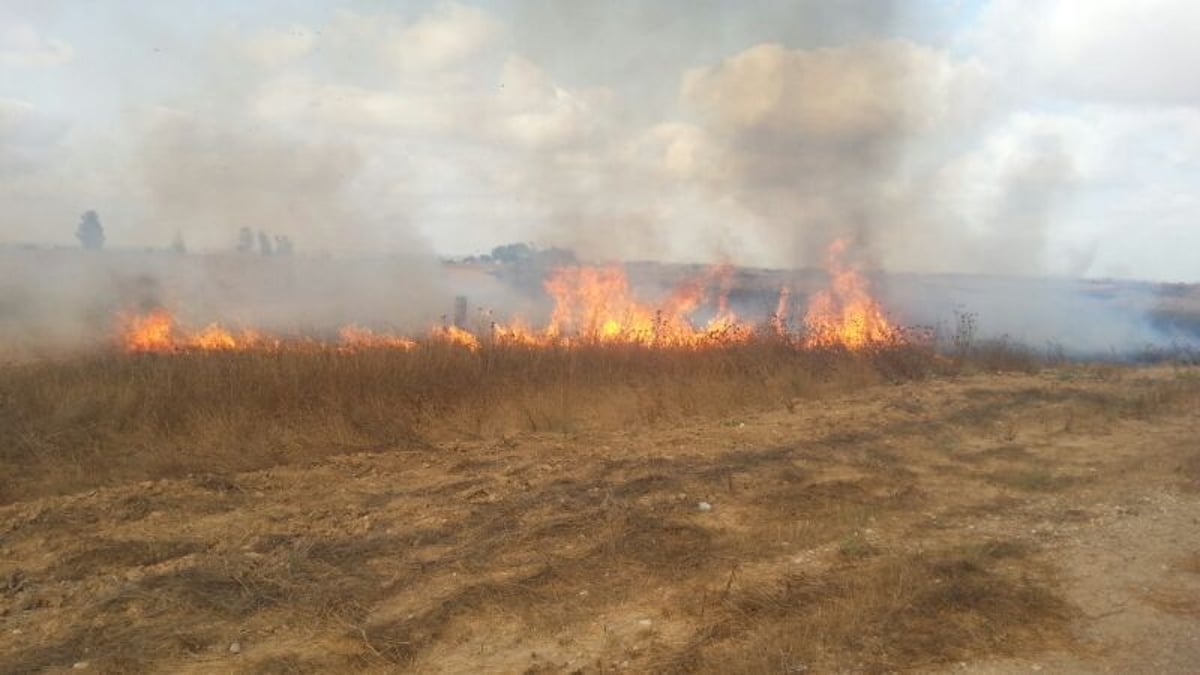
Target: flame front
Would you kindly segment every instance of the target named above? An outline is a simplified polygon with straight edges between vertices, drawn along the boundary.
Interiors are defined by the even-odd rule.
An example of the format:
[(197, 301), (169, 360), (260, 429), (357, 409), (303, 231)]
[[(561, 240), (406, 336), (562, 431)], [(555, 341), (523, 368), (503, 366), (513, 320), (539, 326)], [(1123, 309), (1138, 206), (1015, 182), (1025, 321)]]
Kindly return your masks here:
[(879, 304), (870, 294), (868, 281), (860, 274), (856, 266), (845, 261), (847, 242), (838, 238), (828, 247), (826, 265), (830, 280), (830, 287), (813, 295), (809, 302), (804, 322), (807, 333), (806, 342), (809, 346), (818, 347), (840, 346), (852, 349), (859, 349), (870, 345), (895, 342), (899, 337), (899, 332), (887, 320)]
[[(679, 285), (658, 304), (638, 299), (621, 267), (568, 267), (556, 269), (543, 284), (554, 305), (548, 323), (539, 330), (516, 318), (508, 323), (494, 323), (486, 334), (451, 325), (433, 327), (423, 339), (405, 335), (379, 332), (354, 324), (340, 328), (334, 347), (344, 352), (372, 349), (413, 350), (424, 342), (441, 343), (476, 352), (486, 343), (534, 348), (567, 347), (585, 344), (623, 344), (657, 348), (701, 348), (742, 343), (764, 337), (801, 347), (843, 347), (855, 350), (876, 343), (896, 340), (899, 334), (887, 320), (856, 267), (843, 261), (847, 243), (838, 239), (830, 246), (828, 261), (830, 288), (812, 295), (804, 321), (804, 334), (793, 334), (787, 325), (791, 289), (781, 288), (774, 312), (759, 326), (742, 320), (730, 309), (729, 298), (735, 271), (730, 265), (717, 266)], [(278, 338), (251, 329), (234, 332), (214, 323), (194, 333), (180, 326), (169, 311), (159, 308), (142, 315), (124, 316), (119, 343), (129, 352), (223, 351), (326, 347), (322, 341)]]
[(479, 339), (473, 334), (465, 330), (453, 325), (434, 327), (431, 333), (431, 337), (436, 340), (466, 348), (471, 351), (476, 351), (480, 349), (481, 345)]
[[(707, 272), (678, 286), (660, 306), (637, 300), (623, 271), (618, 267), (593, 268), (589, 267), (559, 268), (543, 285), (555, 302), (555, 307), (544, 333), (545, 338), (601, 343), (623, 343), (653, 346), (698, 346), (719, 341), (748, 340), (754, 332), (751, 326), (742, 324), (728, 308), (728, 294), (734, 268), (725, 265), (712, 268)], [(697, 327), (690, 317), (709, 300), (714, 286), (717, 312), (703, 327)]]
[(123, 316), (120, 342), (126, 350), (132, 352), (217, 351), (232, 351), (263, 347), (270, 342), (256, 331), (246, 330), (236, 334), (227, 330), (215, 323), (210, 324), (200, 331), (192, 333), (185, 331), (178, 326), (173, 315), (165, 308), (158, 308), (142, 315)]
[(417, 344), (414, 340), (401, 336), (386, 334), (381, 334), (354, 324), (342, 327), (339, 331), (339, 345), (345, 351), (350, 351), (362, 349), (389, 348), (407, 350), (414, 348)]
[(174, 347), (173, 331), (174, 321), (173, 317), (167, 310), (159, 308), (144, 315), (127, 316), (123, 318), (122, 341), (125, 349), (132, 352), (154, 352), (171, 351)]

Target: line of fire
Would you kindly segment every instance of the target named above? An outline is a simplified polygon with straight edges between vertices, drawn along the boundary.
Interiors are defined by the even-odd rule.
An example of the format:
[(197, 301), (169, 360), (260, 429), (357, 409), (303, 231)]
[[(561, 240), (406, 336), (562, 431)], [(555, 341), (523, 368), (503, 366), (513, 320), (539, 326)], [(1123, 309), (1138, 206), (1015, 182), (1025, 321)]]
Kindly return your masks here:
[[(731, 265), (716, 265), (676, 286), (665, 300), (655, 303), (638, 299), (624, 270), (618, 266), (567, 266), (554, 269), (542, 285), (554, 304), (549, 320), (543, 326), (532, 326), (519, 317), (472, 327), (468, 317), (468, 298), (457, 296), (452, 320), (430, 327), (426, 334), (410, 335), (376, 331), (353, 323), (340, 328), (334, 340), (277, 336), (252, 326), (231, 329), (216, 323), (192, 330), (178, 322), (170, 308), (158, 307), (146, 312), (121, 315), (117, 339), (122, 350), (138, 353), (168, 353), (190, 351), (282, 350), (335, 348), (348, 351), (379, 348), (414, 349), (427, 342), (441, 342), (476, 351), (485, 343), (543, 348), (593, 344), (619, 344), (658, 348), (712, 348), (767, 338), (784, 341), (799, 348), (838, 347), (852, 350), (913, 340), (912, 334), (894, 325), (871, 293), (869, 282), (857, 265), (847, 262), (847, 241), (839, 239), (829, 245), (826, 267), (829, 286), (811, 296), (803, 317), (788, 317), (791, 288), (780, 287), (775, 310), (762, 321), (740, 316), (728, 304), (734, 270)], [(696, 318), (703, 310), (709, 317), (701, 321)]]

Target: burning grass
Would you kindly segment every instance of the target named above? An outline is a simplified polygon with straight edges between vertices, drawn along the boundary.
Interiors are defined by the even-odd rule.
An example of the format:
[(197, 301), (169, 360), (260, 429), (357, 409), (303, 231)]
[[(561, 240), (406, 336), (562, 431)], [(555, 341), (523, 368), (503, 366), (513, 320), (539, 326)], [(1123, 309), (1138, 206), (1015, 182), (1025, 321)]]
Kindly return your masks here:
[(414, 446), (430, 435), (476, 436), (519, 429), (566, 432), (596, 426), (658, 423), (693, 416), (729, 416), (745, 410), (785, 405), (819, 394), (884, 381), (903, 381), (958, 367), (936, 355), (932, 344), (891, 325), (856, 266), (843, 260), (848, 245), (838, 240), (829, 249), (830, 288), (812, 298), (801, 326), (789, 325), (789, 289), (782, 289), (774, 312), (758, 325), (737, 316), (729, 306), (734, 269), (721, 265), (681, 284), (657, 303), (638, 298), (620, 267), (569, 267), (555, 270), (543, 284), (555, 307), (545, 327), (533, 329), (517, 319), (471, 330), (441, 324), (418, 338), (349, 324), (332, 336), (276, 336), (252, 327), (232, 331), (214, 323), (197, 330), (182, 325), (164, 308), (120, 316), (112, 350), (61, 362), (25, 364), (5, 369), (0, 377), (0, 476), (9, 478), (0, 489), (0, 501), (37, 493), (66, 491), (112, 480), (175, 475), (198, 471), (246, 470), (343, 451)]
[[(773, 310), (760, 325), (735, 314), (729, 303), (735, 272), (731, 265), (718, 265), (677, 285), (667, 296), (652, 302), (637, 296), (622, 267), (571, 266), (553, 269), (542, 285), (553, 306), (548, 322), (540, 328), (530, 327), (520, 316), (479, 326), (473, 331), (464, 329), (465, 316), (456, 317), (457, 324), (434, 326), (424, 338), (477, 351), (485, 344), (546, 348), (606, 345), (635, 345), (659, 349), (714, 349), (771, 338), (798, 348), (840, 348), (858, 350), (908, 342), (910, 335), (889, 322), (857, 265), (847, 261), (849, 243), (836, 239), (828, 249), (829, 288), (811, 297), (802, 323), (793, 327), (789, 321), (791, 290), (782, 286)], [(417, 348), (419, 340), (411, 336), (377, 331), (354, 324), (340, 327), (334, 340), (327, 336), (278, 336), (251, 327), (233, 332), (213, 322), (199, 331), (180, 325), (170, 310), (159, 306), (143, 313), (126, 313), (119, 317), (116, 344), (130, 353), (175, 353), (195, 351), (308, 351), (333, 347), (341, 351), (387, 348), (405, 351)]]

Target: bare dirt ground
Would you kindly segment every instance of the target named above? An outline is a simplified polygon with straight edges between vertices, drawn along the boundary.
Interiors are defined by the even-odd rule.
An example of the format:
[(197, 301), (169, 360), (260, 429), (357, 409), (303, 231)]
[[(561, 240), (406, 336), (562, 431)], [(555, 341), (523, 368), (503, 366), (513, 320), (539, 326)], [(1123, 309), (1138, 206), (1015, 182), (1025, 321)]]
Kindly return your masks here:
[(803, 402), (749, 416), (663, 428), (536, 434), (395, 448), (255, 472), (144, 482), (0, 506), (0, 671), (203, 672), (783, 672), (934, 670), (978, 672), (1195, 672), (1200, 669), (1200, 380), (1189, 370), (1072, 368), (1031, 375), (982, 375), (866, 389), (853, 395)]

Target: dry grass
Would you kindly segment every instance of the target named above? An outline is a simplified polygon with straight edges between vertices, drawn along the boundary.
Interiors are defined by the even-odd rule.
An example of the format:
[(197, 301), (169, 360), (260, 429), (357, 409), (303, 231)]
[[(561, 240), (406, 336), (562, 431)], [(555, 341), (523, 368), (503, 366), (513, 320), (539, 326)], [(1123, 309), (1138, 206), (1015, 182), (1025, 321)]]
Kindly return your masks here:
[[(227, 626), (261, 614), (286, 610), (295, 615), (348, 623), (361, 618), (361, 607), (378, 588), (378, 581), (360, 567), (363, 557), (356, 558), (353, 565), (342, 565), (303, 541), (276, 554), (267, 556), (243, 552), (200, 556), (199, 562), (139, 578), (120, 589), (97, 598), (84, 609), (80, 628), (62, 640), (1, 660), (0, 665), (36, 671), (71, 662), (85, 654), (93, 655), (91, 665), (105, 672), (148, 672), (156, 661), (195, 654), (211, 648), (225, 648), (217, 642), (231, 634)], [(127, 552), (102, 563), (95, 553), (94, 562), (114, 567), (131, 564)], [(103, 631), (90, 627), (113, 615), (133, 619), (117, 624), (106, 621)], [(161, 561), (161, 549), (136, 562), (143, 565)], [(107, 543), (96, 550), (103, 551), (113, 546)]]
[[(677, 589), (675, 619), (696, 627), (692, 638), (679, 645), (658, 644), (641, 665), (662, 672), (777, 672), (801, 665), (881, 671), (942, 663), (970, 654), (1009, 653), (1059, 640), (1070, 611), (1051, 592), (1047, 580), (1006, 566), (1030, 553), (1020, 542), (990, 541), (917, 555), (886, 551), (865, 537), (860, 527), (873, 518), (911, 510), (915, 497), (904, 489), (912, 477), (882, 475), (857, 481), (825, 480), (786, 474), (791, 454), (768, 451), (741, 456), (740, 474), (756, 484), (781, 475), (762, 495), (744, 494), (746, 514), (735, 533), (695, 520), (693, 502), (674, 499), (677, 489), (695, 493), (724, 483), (717, 471), (731, 464), (725, 455), (704, 463), (680, 462), (660, 473), (635, 471), (618, 480), (607, 472), (507, 494), (450, 529), (410, 528), (345, 536), (293, 534), (233, 538), (208, 551), (189, 542), (91, 539), (80, 543), (81, 551), (37, 576), (61, 579), (104, 578), (128, 568), (146, 572), (93, 594), (69, 634), (0, 658), (0, 669), (40, 670), (90, 655), (91, 666), (106, 672), (147, 671), (162, 663), (210, 658), (244, 627), (279, 624), (317, 626), (342, 636), (343, 651), (325, 653), (325, 661), (269, 656), (250, 670), (321, 671), (416, 666), (454, 627), (479, 616), (516, 616), (528, 630), (551, 632), (579, 624), (665, 585)], [(738, 562), (770, 558), (779, 535), (798, 521), (809, 525), (786, 532), (791, 545), (811, 549), (835, 544), (841, 564), (821, 576), (785, 574), (743, 579)], [(411, 594), (421, 586), (431, 595), (409, 608), (380, 613), (379, 599)], [(26, 612), (53, 596), (53, 587), (36, 585), (22, 596)], [(462, 579), (441, 591), (435, 590), (447, 578)]]
[(1145, 599), (1153, 606), (1164, 612), (1191, 619), (1200, 619), (1200, 592), (1188, 588), (1170, 587), (1160, 587), (1149, 590), (1145, 595)]
[(1193, 493), (1200, 492), (1200, 452), (1194, 452), (1185, 457), (1180, 463), (1177, 470), (1182, 479), (1182, 487), (1186, 490)]
[(42, 494), (59, 494), (120, 481), (246, 470), (312, 459), (339, 452), (417, 447), (426, 439), (490, 436), (519, 430), (569, 432), (588, 428), (651, 425), (699, 416), (729, 417), (745, 411), (793, 404), (797, 400), (877, 383), (918, 378), (946, 370), (949, 365), (926, 348), (899, 345), (856, 353), (834, 350), (800, 350), (774, 341), (694, 351), (617, 346), (538, 349), (490, 345), (477, 352), (432, 342), (410, 352), (382, 349), (345, 353), (329, 350), (271, 353), (201, 353), (87, 356), (68, 361), (25, 364), (0, 369), (0, 503)]
[(1200, 575), (1200, 553), (1195, 553), (1177, 562), (1175, 566), (1176, 569), (1193, 574)]
[[(96, 595), (86, 606), (75, 631), (53, 643), (0, 658), (0, 669), (40, 670), (92, 653), (92, 666), (111, 672), (145, 671), (156, 663), (223, 650), (220, 640), (236, 633), (237, 626), (288, 619), (328, 627), (359, 647), (348, 655), (331, 655), (329, 664), (292, 664), (316, 670), (407, 666), (435, 643), (451, 623), (480, 612), (517, 615), (528, 625), (550, 630), (586, 620), (590, 613), (626, 601), (636, 589), (722, 576), (730, 556), (760, 553), (761, 536), (730, 540), (688, 520), (668, 499), (644, 505), (639, 500), (670, 488), (651, 476), (637, 475), (607, 488), (614, 502), (593, 500), (591, 487), (604, 484), (598, 477), (507, 496), (454, 530), (410, 529), (395, 533), (322, 538), (298, 534), (225, 542), (221, 550), (203, 551), (182, 542), (86, 541), (82, 552), (46, 572), (62, 578), (111, 574), (123, 568), (149, 567), (155, 571)], [(471, 573), (471, 577), (415, 611), (395, 617), (373, 616), (372, 608), (382, 598), (403, 592), (414, 583)], [(807, 541), (816, 545), (843, 532), (846, 524), (824, 515), (837, 511), (844, 492), (816, 485), (806, 503), (807, 513), (822, 517), (821, 529), (808, 532)], [(133, 622), (103, 630), (91, 629), (115, 616), (136, 617)], [(554, 509), (530, 527), (521, 523), (549, 505)], [(412, 557), (425, 549), (440, 553), (415, 565)], [(36, 607), (45, 589), (34, 589), (27, 602)], [(682, 474), (706, 475), (708, 467), (696, 467)], [(763, 469), (778, 465), (780, 458), (767, 457)], [(584, 599), (578, 591), (590, 588), (594, 594)]]
[[(954, 373), (954, 364), (924, 351), (798, 352), (765, 344), (695, 353), (613, 349), (539, 352), (434, 348), (412, 352), (107, 356), (7, 369), (1, 380), (6, 499), (0, 531), (8, 558), (0, 569), (0, 614), (25, 632), (4, 632), (0, 672), (63, 669), (82, 659), (100, 673), (204, 668), (225, 672), (447, 671), (610, 672), (794, 672), (931, 670), (961, 661), (1073, 649), (1068, 624), (1078, 618), (1056, 578), (1055, 542), (1030, 533), (1069, 506), (1089, 514), (1136, 470), (1172, 483), (1195, 476), (1188, 434), (1152, 447), (1135, 444), (1149, 428), (1181, 423), (1164, 415), (1196, 410), (1200, 379), (1164, 370), (978, 377), (863, 389), (863, 385)], [(235, 474), (239, 470), (323, 458), (300, 466)], [(137, 484), (121, 482), (183, 474), (191, 477)], [(109, 484), (82, 494), (23, 500)], [(834, 391), (854, 394), (829, 401), (811, 400)], [(1177, 603), (1166, 609), (1185, 616), (1193, 605)], [(1069, 409), (1076, 415), (1071, 432), (1060, 421)], [(329, 456), (363, 448), (380, 452)]]
[(1067, 625), (1073, 611), (1040, 581), (1004, 570), (1004, 559), (1024, 556), (1024, 548), (1011, 542), (987, 542), (973, 547), (905, 556), (892, 556), (845, 566), (817, 578), (797, 574), (772, 586), (754, 586), (722, 596), (708, 612), (712, 619), (694, 642), (667, 660), (668, 671), (737, 673), (829, 671), (883, 672), (935, 666), (967, 657), (1010, 654), (1019, 649), (1034, 649), (1068, 641)]
[(1074, 477), (1055, 473), (1046, 469), (1038, 468), (1007, 470), (996, 471), (989, 475), (989, 479), (996, 484), (1025, 491), (1042, 492), (1054, 492), (1061, 491), (1074, 484), (1080, 480)]

